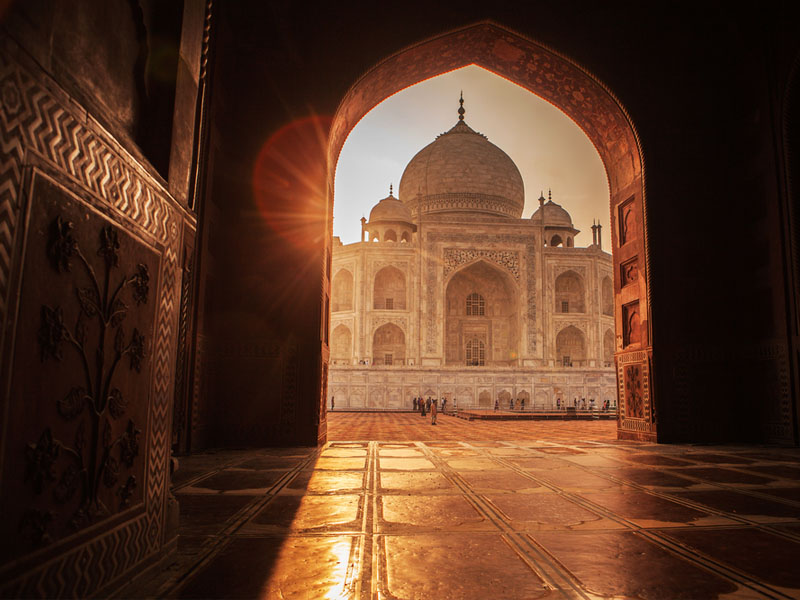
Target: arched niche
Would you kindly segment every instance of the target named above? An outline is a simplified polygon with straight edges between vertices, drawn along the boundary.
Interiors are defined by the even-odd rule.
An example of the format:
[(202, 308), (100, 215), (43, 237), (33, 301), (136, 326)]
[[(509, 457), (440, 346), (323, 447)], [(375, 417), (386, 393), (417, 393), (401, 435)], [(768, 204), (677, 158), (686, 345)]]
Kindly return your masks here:
[(615, 338), (614, 333), (611, 329), (607, 329), (604, 334), (603, 341), (603, 359), (605, 364), (609, 365), (613, 364), (615, 347)]
[(397, 242), (397, 233), (392, 229), (388, 229), (386, 230), (385, 230), (383, 238), (384, 242)]
[(550, 241), (549, 246), (554, 247), (558, 247), (562, 245), (563, 241), (560, 235), (556, 234), (551, 237)]
[(401, 243), (407, 243), (411, 242), (411, 236), (410, 232), (406, 231), (405, 230), (402, 234), (401, 239)]
[(353, 307), (354, 279), (352, 273), (346, 269), (341, 269), (335, 274), (332, 285), (331, 300), (332, 312), (351, 311)]
[(614, 308), (613, 285), (610, 277), (605, 276), (602, 280), (601, 285), (601, 299), (602, 313), (605, 315), (613, 315)]
[(352, 334), (349, 328), (343, 324), (339, 324), (335, 328), (331, 337), (331, 360), (337, 362), (344, 364), (349, 364), (352, 356)]
[(386, 266), (379, 270), (375, 276), (373, 290), (373, 309), (399, 310), (406, 310), (406, 278), (402, 271), (395, 267), (391, 266)]
[(583, 280), (579, 274), (570, 270), (560, 274), (556, 279), (554, 283), (555, 301), (555, 312), (560, 313), (581, 313), (585, 312), (585, 294)]
[(556, 360), (558, 365), (574, 367), (583, 366), (586, 360), (586, 341), (583, 332), (579, 329), (573, 326), (569, 326), (559, 331), (556, 337)]
[(491, 394), (486, 390), (484, 390), (479, 393), (478, 400), (478, 406), (481, 408), (488, 408), (494, 405), (493, 404)]
[[(483, 260), (479, 260), (456, 271), (447, 282), (445, 292), (445, 365), (488, 366), (510, 366), (515, 364), (518, 355), (519, 339), (518, 289), (510, 276), (499, 268)], [(484, 347), (483, 362), (476, 360), (475, 348), (481, 343)], [(468, 357), (468, 343), (470, 347)]]
[[(640, 275), (635, 286), (626, 290), (625, 303), (636, 301), (641, 334), (635, 348), (624, 349), (617, 355), (628, 366), (623, 372), (620, 388), (630, 387), (641, 394), (644, 378), (637, 374), (628, 382), (629, 373), (649, 372), (654, 367), (650, 337), (650, 259), (648, 251), (647, 208), (641, 145), (635, 128), (622, 104), (600, 80), (574, 61), (552, 49), (492, 22), (480, 22), (459, 29), (443, 33), (396, 51), (362, 75), (345, 94), (333, 119), (329, 134), (328, 157), (328, 190), (331, 195), (338, 156), (349, 133), (365, 114), (386, 98), (407, 87), (458, 68), (473, 64), (498, 75), (543, 98), (567, 114), (584, 132), (596, 148), (606, 170), (609, 185), (614, 271), (616, 280), (622, 262), (638, 260)], [(644, 396), (647, 419), (626, 415), (623, 401), (618, 426), (619, 437), (629, 439), (656, 440), (656, 429), (651, 388)], [(623, 317), (619, 282), (615, 286), (615, 320), (617, 330), (622, 330)], [(332, 219), (333, 202), (328, 202), (329, 219)]]
[(373, 365), (402, 365), (405, 361), (405, 354), (406, 348), (405, 335), (401, 328), (392, 323), (386, 323), (375, 330), (373, 337)]

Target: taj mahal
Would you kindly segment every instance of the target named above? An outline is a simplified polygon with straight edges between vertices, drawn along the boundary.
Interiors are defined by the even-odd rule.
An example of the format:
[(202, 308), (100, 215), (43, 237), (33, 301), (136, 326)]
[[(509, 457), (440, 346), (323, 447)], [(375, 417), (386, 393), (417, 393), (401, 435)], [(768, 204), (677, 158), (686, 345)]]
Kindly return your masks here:
[(522, 218), (525, 196), (522, 176), (510, 156), (466, 123), (462, 97), (456, 124), (414, 155), (401, 176), (397, 198), (392, 190), (372, 208), (368, 219), (361, 218), (361, 241), (345, 245), (335, 236), (333, 249), (328, 403), (334, 396), (336, 409), (410, 409), (414, 396), (447, 398), (451, 407), (454, 399), (459, 408), (491, 408), (497, 399), (503, 408), (524, 403), (525, 409), (548, 410), (594, 400), (597, 406), (616, 397), (612, 256), (602, 249), (600, 224), (592, 226), (592, 245), (578, 248), (573, 220), (566, 209), (542, 193), (531, 218)]

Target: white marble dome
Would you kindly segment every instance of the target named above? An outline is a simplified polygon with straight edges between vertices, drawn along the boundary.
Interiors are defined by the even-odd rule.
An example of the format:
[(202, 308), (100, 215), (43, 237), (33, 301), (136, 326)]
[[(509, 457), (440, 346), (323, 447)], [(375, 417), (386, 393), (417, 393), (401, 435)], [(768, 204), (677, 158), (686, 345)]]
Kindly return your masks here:
[(378, 202), (372, 209), (369, 216), (369, 224), (385, 222), (413, 223), (412, 215), (408, 207), (402, 202), (393, 196), (390, 191), (390, 195)]
[(517, 218), (521, 217), (524, 205), (524, 189), (522, 177), (516, 165), (504, 151), (488, 141), (487, 137), (471, 129), (462, 119), (455, 126), (418, 152), (408, 164), (401, 178), (399, 189), (399, 199), (409, 207), (413, 216), (431, 213), (478, 213)]
[(531, 221), (542, 221), (545, 226), (559, 226), (567, 228), (573, 228), (573, 223), (570, 215), (561, 205), (549, 200), (539, 207), (531, 216)]

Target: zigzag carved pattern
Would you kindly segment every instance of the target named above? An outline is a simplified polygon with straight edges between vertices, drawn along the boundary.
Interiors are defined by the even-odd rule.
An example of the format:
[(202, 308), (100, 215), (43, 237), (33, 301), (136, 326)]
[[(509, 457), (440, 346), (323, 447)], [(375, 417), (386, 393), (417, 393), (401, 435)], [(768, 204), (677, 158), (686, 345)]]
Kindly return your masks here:
[(128, 154), (100, 132), (93, 131), (60, 104), (50, 92), (14, 64), (6, 61), (0, 65), (0, 85), (15, 86), (21, 104), (4, 125), (12, 136), (21, 140), (26, 148), (34, 151), (66, 173), (104, 202), (115, 208), (161, 242), (167, 242), (176, 235), (178, 216), (144, 171), (133, 167)]
[(78, 117), (71, 113), (71, 104), (59, 100), (61, 93), (52, 82), (53, 93), (10, 59), (5, 47), (9, 40), (0, 41), (0, 328), (0, 348), (3, 340), (13, 250), (19, 216), (19, 194), (23, 161), (27, 150), (36, 152), (118, 214), (126, 217), (165, 246), (159, 302), (153, 347), (153, 393), (149, 419), (151, 430), (147, 459), (147, 488), (144, 493), (146, 514), (72, 549), (0, 585), (0, 597), (85, 597), (96, 593), (119, 578), (162, 546), (163, 500), (167, 490), (167, 466), (169, 446), (169, 410), (171, 405), (172, 361), (178, 305), (178, 237), (180, 215), (169, 203), (165, 192), (115, 141), (99, 128), (94, 132), (85, 122), (85, 115)]
[(163, 520), (163, 504), (161, 500), (166, 489), (168, 472), (167, 465), (169, 450), (171, 446), (171, 432), (169, 428), (169, 413), (171, 402), (172, 376), (174, 372), (172, 360), (175, 354), (176, 322), (180, 290), (178, 284), (180, 274), (177, 247), (171, 246), (166, 248), (164, 256), (163, 277), (160, 293), (156, 336), (154, 346), (154, 391), (151, 409), (151, 421), (153, 425), (151, 432), (151, 444), (148, 456), (148, 479), (147, 502), (150, 525), (148, 533), (152, 544), (159, 545)]
[(21, 166), (24, 154), (24, 147), (13, 109), (19, 110), (19, 104), (15, 107), (11, 95), (19, 88), (17, 75), (4, 55), (0, 52), (0, 97), (5, 97), (0, 106), (0, 348), (4, 348), (5, 324), (10, 275), (13, 256), (14, 242), (18, 223), (20, 206), (18, 196), (21, 179)]
[(125, 574), (130, 567), (148, 556), (153, 550), (149, 543), (145, 531), (148, 520), (143, 516), (128, 523), (124, 526), (95, 539), (92, 544), (82, 545), (47, 563), (35, 571), (13, 580), (0, 589), (0, 596), (9, 598), (52, 597), (54, 588), (59, 590), (58, 597), (82, 598), (91, 595)]

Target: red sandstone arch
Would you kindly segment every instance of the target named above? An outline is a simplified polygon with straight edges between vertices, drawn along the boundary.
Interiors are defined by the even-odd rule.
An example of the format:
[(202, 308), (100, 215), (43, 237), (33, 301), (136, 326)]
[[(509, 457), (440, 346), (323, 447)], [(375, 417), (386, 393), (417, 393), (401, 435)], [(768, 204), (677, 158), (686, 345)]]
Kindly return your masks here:
[[(619, 333), (624, 319), (630, 320), (634, 314), (641, 324), (638, 337), (631, 338), (618, 337), (615, 356), (622, 385), (617, 387), (643, 398), (649, 409), (652, 400), (642, 382), (650, 377), (652, 351), (649, 330), (650, 309), (646, 206), (642, 152), (635, 128), (620, 101), (595, 77), (575, 62), (544, 45), (491, 22), (482, 22), (431, 38), (393, 54), (364, 74), (346, 93), (332, 122), (328, 150), (328, 193), (332, 200), (334, 174), (340, 151), (349, 133), (362, 117), (384, 99), (409, 86), (452, 70), (474, 64), (507, 79), (548, 101), (572, 118), (594, 144), (604, 164), (609, 182), (613, 256), (614, 260), (615, 322)], [(655, 440), (656, 421), (625, 414), (625, 398), (620, 397), (619, 437)], [(638, 276), (635, 281), (620, 282), (620, 264), (636, 263)], [(646, 377), (627, 375), (634, 366), (645, 371)], [(333, 206), (332, 201), (327, 204), (330, 220)], [(647, 410), (643, 414), (653, 415), (655, 411)]]

